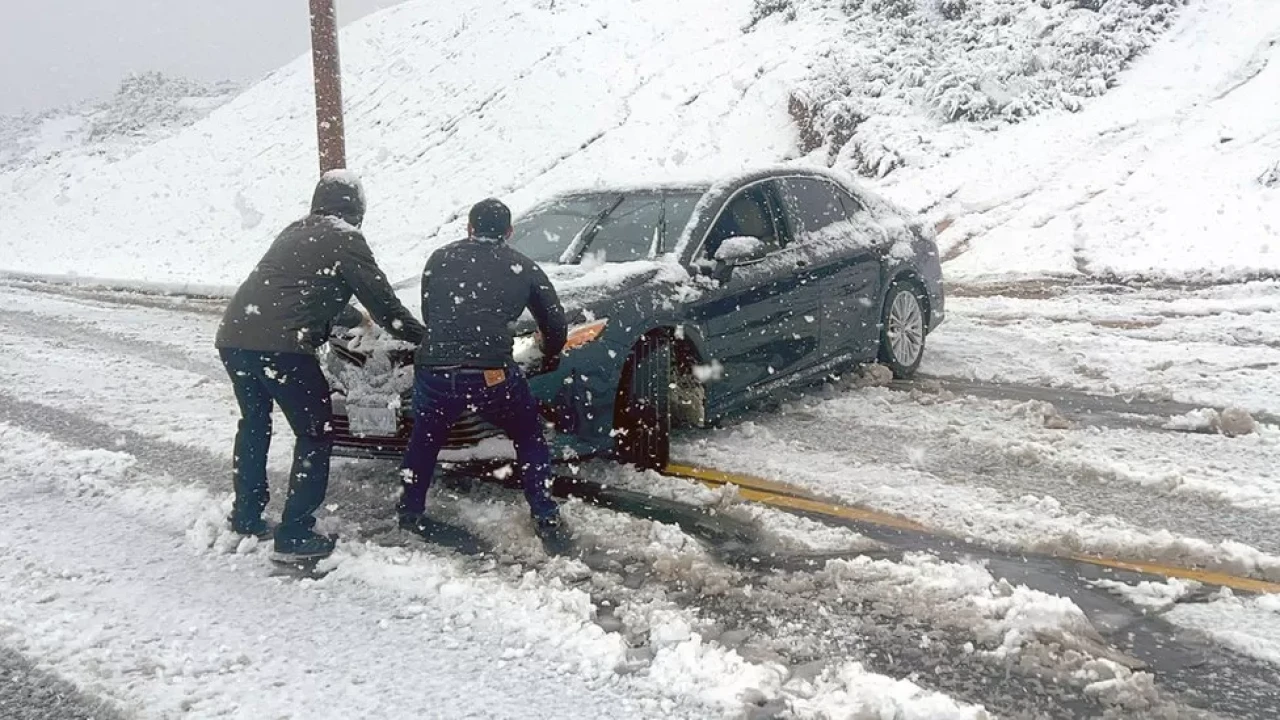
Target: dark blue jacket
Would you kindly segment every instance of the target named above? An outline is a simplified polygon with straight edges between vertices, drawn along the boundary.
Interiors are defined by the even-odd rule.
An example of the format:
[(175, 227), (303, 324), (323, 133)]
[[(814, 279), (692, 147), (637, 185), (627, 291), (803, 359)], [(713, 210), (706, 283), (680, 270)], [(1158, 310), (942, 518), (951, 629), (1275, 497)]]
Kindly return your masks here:
[(563, 349), (568, 334), (565, 314), (554, 288), (543, 270), (531, 260), (501, 241), (487, 238), (470, 238), (443, 246), (430, 256), (422, 277), (422, 310), (426, 331), (414, 359), (418, 366), (446, 366), (459, 365), (481, 368), (500, 368), (512, 363), (513, 341), (512, 326), (527, 308), (535, 319), (542, 336), (542, 347), (545, 357), (552, 357)]

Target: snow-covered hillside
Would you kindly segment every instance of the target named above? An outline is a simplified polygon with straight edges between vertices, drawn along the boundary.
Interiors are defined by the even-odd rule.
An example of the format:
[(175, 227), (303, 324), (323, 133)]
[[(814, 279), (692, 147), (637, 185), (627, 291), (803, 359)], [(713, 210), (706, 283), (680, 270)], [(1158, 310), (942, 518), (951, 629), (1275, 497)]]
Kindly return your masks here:
[(16, 175), (38, 169), (44, 172), (67, 171), (72, 179), (78, 179), (89, 171), (88, 159), (95, 157), (100, 165), (118, 162), (139, 150), (177, 133), (202, 119), (235, 96), (239, 89), (234, 83), (205, 84), (152, 72), (133, 75), (124, 80), (114, 96), (107, 100), (39, 113), (0, 116), (0, 173)]
[[(1280, 269), (1280, 257), (1266, 240), (1277, 222), (1276, 188), (1262, 182), (1280, 158), (1275, 67), (1265, 64), (1280, 12), (1269, 0), (1077, 3), (996, 0), (893, 2), (649, 0), (627, 3), (479, 1), (465, 4), (405, 3), (355, 24), (343, 34), (351, 166), (365, 176), (372, 204), (367, 227), (379, 258), (398, 277), (412, 276), (431, 247), (457, 235), (459, 214), (478, 198), (499, 194), (521, 208), (559, 188), (606, 180), (705, 176), (791, 159), (873, 170), (890, 196), (955, 224), (944, 234), (952, 279), (1053, 274), (1258, 275)], [(194, 126), (116, 162), (85, 159), (0, 172), (1, 270), (224, 286), (238, 281), (278, 229), (303, 211), (315, 171), (309, 60), (300, 58)], [(1129, 73), (1120, 67), (1154, 42)], [(840, 117), (866, 116), (855, 132)], [(1102, 98), (1083, 99), (1115, 84)]]
[(1280, 4), (1263, 0), (1195, 0), (1184, 10), (1174, 29), (1120, 77), (1120, 86), (1073, 115), (1048, 114), (994, 134), (924, 171), (904, 171), (887, 179), (890, 194), (912, 205), (935, 205), (936, 217), (956, 220), (942, 238), (950, 277), (1088, 276), (1216, 281), (1280, 275), (1280, 185), (1275, 180), (1280, 148)]

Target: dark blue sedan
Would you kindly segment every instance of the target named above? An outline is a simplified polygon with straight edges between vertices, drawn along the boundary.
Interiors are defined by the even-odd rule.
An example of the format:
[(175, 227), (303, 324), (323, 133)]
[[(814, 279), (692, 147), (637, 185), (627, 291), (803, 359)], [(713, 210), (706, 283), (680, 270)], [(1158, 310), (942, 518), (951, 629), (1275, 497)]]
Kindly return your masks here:
[[(545, 268), (561, 295), (572, 322), (568, 350), (550, 363), (531, 355), (533, 323), (527, 318), (516, 327), (518, 356), (527, 369), (562, 458), (607, 455), (644, 467), (663, 467), (668, 461), (672, 428), (705, 425), (783, 387), (804, 383), (859, 363), (881, 362), (902, 378), (912, 376), (922, 360), (927, 334), (944, 319), (944, 301), (939, 257), (932, 229), (901, 209), (835, 175), (811, 169), (777, 169), (714, 184), (598, 190), (560, 195), (535, 207), (517, 220), (511, 244)], [(391, 398), (376, 409), (347, 410), (342, 383), (335, 382), (337, 453), (355, 456), (399, 456), (411, 430), (408, 398)], [(470, 445), (498, 432), (473, 417), (463, 417), (455, 428), (452, 447)], [(364, 363), (367, 357), (335, 340), (335, 353), (349, 362)], [(410, 352), (391, 353), (391, 365), (410, 361)]]

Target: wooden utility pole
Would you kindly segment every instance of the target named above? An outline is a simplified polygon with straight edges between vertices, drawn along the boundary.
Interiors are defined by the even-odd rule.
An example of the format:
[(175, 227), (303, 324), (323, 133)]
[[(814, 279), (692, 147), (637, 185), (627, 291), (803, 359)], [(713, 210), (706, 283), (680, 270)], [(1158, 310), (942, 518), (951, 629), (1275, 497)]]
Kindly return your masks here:
[(346, 168), (346, 153), (337, 20), (334, 0), (310, 0), (312, 47), (320, 170), (322, 174), (328, 170)]

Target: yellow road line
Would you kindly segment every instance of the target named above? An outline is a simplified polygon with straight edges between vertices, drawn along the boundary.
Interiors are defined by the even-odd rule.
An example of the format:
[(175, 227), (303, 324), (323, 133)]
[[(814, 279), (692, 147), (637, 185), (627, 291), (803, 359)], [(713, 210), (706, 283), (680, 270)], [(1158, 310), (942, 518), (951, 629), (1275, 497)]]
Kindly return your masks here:
[(799, 510), (898, 529), (922, 533), (929, 533), (928, 528), (906, 519), (861, 508), (838, 505), (802, 498), (788, 497), (744, 488), (740, 490), (740, 496), (746, 499), (768, 505)]
[(1234, 590), (1257, 593), (1280, 593), (1280, 583), (1272, 582), (1211, 571), (1139, 561), (1121, 560), (1085, 554), (1068, 554), (1057, 556), (1064, 558), (1110, 568), (1153, 575), (1197, 581), (1208, 585), (1228, 587)]
[(740, 488), (740, 496), (756, 502), (806, 511), (899, 529), (938, 535), (925, 526), (906, 518), (865, 508), (849, 506), (830, 502), (801, 487), (751, 476), (680, 464), (668, 464), (664, 474), (698, 481), (713, 487), (731, 484)]
[(708, 468), (678, 464), (669, 464), (664, 473), (720, 485), (733, 484), (741, 487), (764, 491), (786, 496), (817, 499), (813, 493), (797, 486), (745, 475), (725, 472)]
[[(837, 518), (941, 537), (949, 535), (906, 518), (865, 508), (829, 502), (800, 487), (748, 475), (680, 464), (669, 464), (663, 474), (699, 481), (713, 488), (730, 484), (738, 486), (740, 496), (747, 500), (776, 507), (815, 513)], [(1280, 583), (1198, 569), (1141, 561), (1115, 559), (1090, 554), (1064, 553), (1053, 557), (1114, 569), (1172, 578), (1179, 578), (1251, 593), (1280, 593)]]

